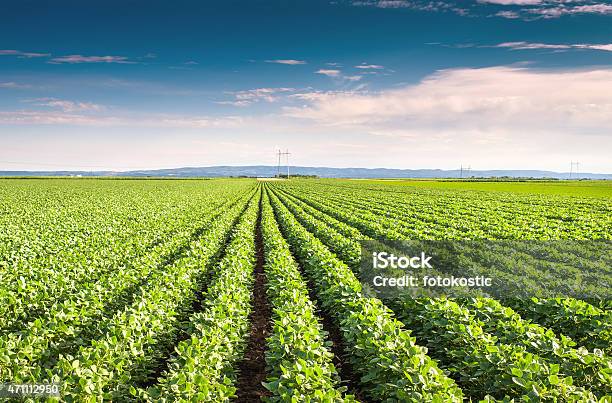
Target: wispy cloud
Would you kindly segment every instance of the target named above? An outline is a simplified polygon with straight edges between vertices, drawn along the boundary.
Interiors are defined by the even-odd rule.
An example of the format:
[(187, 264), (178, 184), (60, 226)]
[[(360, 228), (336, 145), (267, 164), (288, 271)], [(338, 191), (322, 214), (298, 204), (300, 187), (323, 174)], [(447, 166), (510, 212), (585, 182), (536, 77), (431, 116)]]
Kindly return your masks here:
[(380, 65), (370, 64), (366, 64), (365, 63), (358, 65), (354, 66), (355, 68), (360, 69), (384, 69), (384, 66)]
[(252, 104), (252, 101), (242, 100), (236, 100), (234, 101), (217, 101), (216, 104), (225, 105), (230, 105), (238, 107), (244, 107), (248, 106)]
[(360, 72), (360, 74), (348, 75), (343, 74), (342, 70), (338, 69), (320, 69), (316, 71), (315, 70), (315, 74), (323, 75), (331, 78), (337, 82), (347, 84), (347, 83), (361, 81), (368, 72)]
[(48, 57), (52, 55), (49, 53), (45, 53), (25, 52), (17, 50), (0, 50), (0, 56), (4, 55), (7, 56), (16, 56), (20, 58), (29, 58)]
[(136, 62), (131, 60), (127, 57), (123, 56), (94, 56), (72, 55), (67, 55), (69, 56), (64, 56), (52, 58), (48, 63), (55, 64), (69, 64), (92, 63), (105, 63), (128, 64), (135, 64)]
[(479, 3), (486, 3), (504, 5), (537, 5), (542, 3), (542, 0), (478, 0)]
[(408, 8), (412, 6), (411, 2), (403, 0), (381, 0), (376, 2), (376, 7), (383, 8)]
[(360, 75), (353, 75), (351, 76), (343, 76), (344, 79), (350, 81), (359, 81), (364, 77)]
[(357, 90), (351, 90), (329, 91), (322, 91), (318, 90), (316, 91), (312, 91), (296, 93), (289, 96), (291, 98), (309, 102), (322, 101), (334, 98), (335, 97), (344, 96), (367, 95), (367, 91)]
[(330, 77), (339, 77), (341, 73), (341, 71), (336, 69), (319, 69), (314, 73), (324, 75)]
[(27, 89), (32, 88), (32, 86), (28, 84), (24, 84), (13, 82), (0, 82), (0, 88), (9, 89)]
[(271, 63), (281, 64), (288, 65), (301, 65), (306, 64), (306, 61), (301, 60), (289, 59), (276, 59), (274, 60), (267, 60), (264, 62)]
[(136, 116), (123, 114), (119, 115), (109, 115), (74, 113), (63, 111), (42, 111), (21, 110), (17, 111), (0, 111), (0, 124), (54, 125), (105, 127), (119, 126), (126, 127), (155, 127), (197, 129), (206, 128), (237, 128), (243, 126), (243, 118), (235, 116), (214, 117), (206, 116), (186, 116), (161, 114), (157, 115)]
[(524, 10), (529, 14), (543, 18), (557, 18), (564, 15), (585, 14), (612, 14), (612, 5), (606, 4), (593, 4), (589, 5), (583, 5), (570, 7), (562, 6), (535, 8)]
[(506, 48), (514, 50), (522, 50), (545, 49), (559, 50), (568, 49), (585, 49), (605, 51), (612, 51), (612, 44), (558, 44), (536, 43), (521, 41), (517, 42), (510, 42), (500, 43), (494, 47), (501, 48)]
[[(549, 19), (558, 18), (566, 15), (589, 14), (600, 14), (605, 15), (612, 14), (612, 5), (603, 3), (598, 3), (581, 0), (503, 0), (479, 0), (480, 3), (488, 3), (492, 5), (505, 6), (516, 6), (511, 10), (502, 10), (495, 12), (494, 16), (510, 19), (521, 19), (526, 20)], [(590, 4), (578, 4), (586, 2)]]
[(457, 2), (438, 0), (359, 0), (351, 1), (351, 5), (359, 7), (373, 7), (383, 9), (408, 9), (420, 11), (437, 12), (448, 11), (465, 16), (470, 14), (465, 8), (459, 7)]
[(521, 17), (522, 16), (518, 13), (514, 11), (503, 10), (496, 13), (495, 16), (498, 16), (503, 18), (512, 19), (517, 19)]
[(296, 91), (294, 88), (282, 87), (277, 88), (259, 88), (234, 92), (232, 93), (235, 99), (230, 101), (222, 101), (216, 102), (217, 104), (238, 106), (239, 107), (243, 107), (248, 106), (254, 103), (262, 101), (270, 103), (277, 102), (280, 98), (280, 94)]
[[(534, 20), (544, 18), (557, 18), (564, 15), (579, 14), (612, 14), (612, 6), (606, 2), (597, 2), (597, 0), (478, 0), (474, 2), (464, 2), (448, 0), (354, 0), (350, 4), (361, 7), (372, 7), (384, 9), (406, 9), (435, 12), (451, 12), (463, 16), (495, 16), (510, 19)], [(512, 9), (500, 10), (499, 7), (507, 7)]]
[(54, 98), (36, 98), (29, 100), (25, 100), (25, 102), (30, 103), (37, 106), (43, 106), (60, 109), (66, 112), (98, 112), (106, 109), (101, 105), (89, 102), (73, 101)]

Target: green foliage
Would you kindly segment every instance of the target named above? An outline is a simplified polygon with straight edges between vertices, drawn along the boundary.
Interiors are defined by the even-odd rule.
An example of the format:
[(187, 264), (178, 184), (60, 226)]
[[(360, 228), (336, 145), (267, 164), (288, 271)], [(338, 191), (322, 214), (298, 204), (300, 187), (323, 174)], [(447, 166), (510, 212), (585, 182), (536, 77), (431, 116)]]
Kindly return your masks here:
[[(360, 390), (371, 401), (401, 402), (496, 401), (612, 401), (612, 321), (610, 301), (586, 301), (570, 298), (544, 299), (380, 299), (365, 297), (355, 273), (360, 257), (358, 240), (366, 239), (559, 239), (612, 240), (612, 214), (601, 184), (566, 183), (409, 183), (385, 181), (292, 180), (258, 184), (250, 180), (173, 181), (169, 180), (86, 181), (56, 179), (0, 181), (0, 382), (63, 382), (62, 401), (227, 401), (236, 397), (237, 364), (242, 358), (249, 331), (255, 255), (255, 230), (258, 213), (264, 240), (266, 291), (272, 309), (271, 330), (266, 346), (268, 402), (317, 402), (354, 401), (341, 380), (315, 305), (320, 304), (341, 332), (347, 362), (358, 376)], [(573, 259), (591, 257), (601, 250), (586, 242), (581, 246), (564, 249), (525, 245), (501, 259), (504, 279), (526, 288), (535, 280), (527, 269), (519, 276), (511, 270), (514, 256), (551, 273), (549, 277), (581, 279), (595, 290), (609, 281), (612, 253), (598, 254), (592, 274), (573, 267)], [(498, 257), (504, 245), (498, 250), (471, 250), (468, 258), (484, 262)]]
[(235, 384), (236, 376), (233, 364), (242, 356), (249, 328), (249, 316), (251, 309), (251, 298), (255, 257), (254, 235), (259, 195), (252, 199), (243, 216), (233, 232), (231, 241), (227, 247), (224, 256), (215, 269), (216, 277), (207, 291), (201, 312), (196, 312), (191, 316), (189, 330), (190, 338), (179, 343), (175, 349), (176, 355), (170, 361), (169, 367), (157, 386), (151, 388), (147, 393), (148, 398), (157, 401), (182, 401), (215, 402), (226, 401), (235, 396)]
[(342, 397), (343, 388), (338, 387), (339, 377), (332, 361), (332, 355), (328, 349), (324, 333), (315, 312), (315, 308), (308, 295), (308, 290), (291, 255), (289, 248), (278, 228), (266, 195), (262, 209), (262, 231), (264, 239), (267, 285), (267, 294), (273, 309), (273, 329), (267, 343), (266, 361), (270, 375), (265, 385), (273, 394), (269, 401), (275, 402), (298, 401), (353, 401), (352, 396)]
[[(466, 316), (464, 323), (457, 319), (457, 312), (447, 306), (432, 305), (441, 311), (436, 313), (425, 303), (429, 310), (420, 316), (413, 301), (388, 301), (406, 324), (415, 329), (419, 340), (425, 341), (438, 358), (442, 360), (461, 382), (462, 388), (472, 396), (494, 395), (500, 397), (505, 393), (510, 396), (521, 396), (526, 400), (534, 387), (540, 394), (562, 399), (593, 398), (589, 393), (574, 387), (572, 383), (591, 389), (600, 396), (610, 395), (612, 369), (610, 361), (601, 351), (589, 352), (584, 348), (575, 349), (571, 340), (564, 336), (559, 340), (552, 331), (526, 322), (496, 301), (483, 299), (473, 308), (477, 316), (487, 323), (487, 331), (500, 336), (501, 345), (496, 338), (490, 338), (470, 311), (463, 309)], [(365, 239), (365, 235), (351, 233), (337, 224), (335, 217), (354, 224), (366, 234), (379, 237), (393, 238), (395, 229), (384, 229), (371, 220), (357, 219), (362, 212), (353, 211), (354, 215), (348, 215), (343, 208), (327, 209), (319, 197), (315, 203), (309, 198), (300, 200), (284, 192), (280, 199), (301, 223), (326, 244), (349, 265), (356, 269), (356, 257), (359, 253), (358, 239)], [(540, 366), (538, 372), (529, 374), (530, 382), (522, 382), (516, 373), (511, 373), (512, 362), (520, 368), (527, 362), (535, 362)], [(451, 350), (469, 354), (467, 360), (475, 363), (482, 361), (489, 370), (485, 371), (479, 366), (462, 366), (456, 363), (467, 358), (443, 354)], [(440, 350), (444, 340), (454, 343), (463, 342), (471, 348), (478, 347), (469, 353), (456, 346)], [(452, 327), (440, 327), (442, 322), (433, 319), (445, 314), (451, 322), (456, 321), (461, 324), (459, 330)], [(558, 371), (557, 361), (561, 363), (563, 377), (559, 380), (559, 373), (550, 374), (550, 369)], [(500, 316), (496, 322), (489, 321), (492, 310)], [(499, 357), (496, 364), (490, 361), (493, 349)], [(449, 338), (442, 340), (433, 337), (436, 332)], [(510, 376), (511, 382), (503, 381), (503, 375)], [(328, 215), (310, 206), (321, 207)], [(348, 235), (345, 239), (336, 229)], [(488, 311), (482, 304), (483, 300), (487, 302)], [(491, 376), (495, 369), (500, 372), (495, 376)], [(538, 357), (537, 353), (543, 353), (545, 357)], [(480, 385), (477, 379), (483, 379)]]
[(426, 354), (426, 350), (415, 343), (415, 339), (406, 332), (403, 326), (379, 300), (361, 296), (361, 285), (350, 269), (340, 261), (317, 239), (305, 230), (275, 196), (271, 195), (272, 204), (282, 230), (304, 268), (315, 285), (317, 294), (324, 308), (334, 316), (342, 332), (344, 340), (351, 353), (348, 358), (354, 370), (361, 374), (361, 384), (364, 391), (374, 399), (393, 401), (462, 401), (462, 392)]

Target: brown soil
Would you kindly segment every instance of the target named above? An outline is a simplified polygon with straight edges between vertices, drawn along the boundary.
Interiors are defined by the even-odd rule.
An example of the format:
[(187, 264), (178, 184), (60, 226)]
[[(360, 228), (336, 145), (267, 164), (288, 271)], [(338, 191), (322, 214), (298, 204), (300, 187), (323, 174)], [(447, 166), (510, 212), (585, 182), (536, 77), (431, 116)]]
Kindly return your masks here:
[(266, 378), (265, 347), (267, 338), (271, 330), (271, 309), (267, 299), (265, 286), (266, 280), (264, 272), (264, 258), (263, 239), (261, 231), (261, 199), (260, 201), (260, 210), (256, 230), (256, 248), (257, 260), (255, 268), (255, 282), (253, 292), (253, 307), (250, 315), (251, 331), (243, 360), (238, 364), (237, 402), (260, 402), (262, 396), (269, 396), (270, 392), (262, 385)]

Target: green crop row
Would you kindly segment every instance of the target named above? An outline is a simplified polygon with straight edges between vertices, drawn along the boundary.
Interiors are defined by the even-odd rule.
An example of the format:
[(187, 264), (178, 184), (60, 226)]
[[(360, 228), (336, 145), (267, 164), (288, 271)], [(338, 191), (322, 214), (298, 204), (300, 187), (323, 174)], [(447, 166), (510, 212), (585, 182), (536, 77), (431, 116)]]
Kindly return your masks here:
[(500, 302), (490, 298), (472, 298), (460, 304), (468, 308), (480, 322), (484, 330), (495, 335), (501, 343), (522, 345), (526, 350), (552, 362), (559, 363), (561, 372), (573, 377), (575, 383), (591, 390), (599, 396), (608, 395), (612, 396), (612, 360), (600, 350), (589, 352), (585, 347), (575, 348), (576, 343), (563, 335), (557, 337), (552, 330), (524, 320), (510, 308), (503, 306)]
[[(521, 396), (525, 399), (532, 399), (550, 392), (550, 397), (569, 398), (583, 397), (589, 398), (589, 395), (571, 387), (571, 379), (565, 379), (565, 384), (558, 382), (558, 367), (553, 365), (549, 367), (546, 361), (525, 351), (523, 347), (502, 344), (496, 345), (496, 340), (485, 333), (469, 311), (458, 312), (458, 306), (438, 305), (431, 299), (432, 305), (424, 305), (429, 309), (423, 316), (413, 308), (423, 306), (410, 299), (406, 301), (392, 301), (392, 306), (407, 325), (416, 326), (424, 331), (415, 331), (419, 336), (419, 340), (427, 340), (427, 345), (434, 351), (442, 345), (446, 352), (450, 350), (456, 352), (451, 356), (440, 354), (451, 370), (462, 381), (461, 385), (470, 395), (483, 397), (487, 394), (495, 394), (502, 398), (504, 392), (512, 396)], [(359, 252), (359, 244), (353, 239), (353, 251), (349, 251), (347, 245), (348, 241), (316, 217), (308, 216), (303, 210), (284, 199), (296, 218), (317, 237), (321, 239), (348, 264), (354, 260), (355, 254)], [(571, 374), (579, 376), (583, 386), (590, 386), (590, 381), (595, 380), (599, 382), (600, 388), (594, 387), (602, 394), (606, 393), (605, 383), (610, 380), (606, 363), (596, 366), (591, 363), (581, 366), (576, 363), (568, 368)], [(448, 336), (447, 343), (454, 342), (453, 347), (446, 348), (437, 335)], [(591, 371), (593, 378), (582, 376), (586, 366)], [(521, 331), (522, 322), (516, 322), (514, 331)], [(444, 318), (447, 322), (443, 328), (439, 318)], [(471, 366), (460, 367), (464, 362), (471, 362)], [(538, 369), (528, 372), (524, 371), (526, 367)], [(459, 321), (460, 313), (464, 315), (465, 321)], [(549, 378), (552, 374), (555, 380), (552, 385)], [(586, 354), (593, 360), (599, 356)], [(525, 375), (518, 378), (518, 369)], [(533, 389), (537, 391), (535, 395), (530, 395)], [(496, 362), (491, 361), (494, 354)], [(483, 371), (483, 367), (487, 367), (488, 371)], [(416, 320), (423, 317), (422, 322)], [(424, 322), (432, 318), (432, 322)]]
[[(65, 300), (52, 305), (44, 315), (24, 325), (22, 330), (0, 335), (0, 379), (25, 381), (29, 379), (38, 379), (43, 371), (55, 365), (60, 353), (67, 353), (87, 345), (90, 339), (102, 336), (112, 321), (114, 312), (128, 304), (165, 276), (170, 257), (175, 260), (180, 257), (178, 251), (188, 246), (193, 233), (190, 226), (185, 223), (185, 230), (155, 247), (145, 256), (132, 262), (129, 266), (117, 272), (112, 272), (83, 286)], [(191, 225), (200, 225), (205, 229), (216, 217), (210, 209), (202, 220), (195, 220)], [(236, 199), (218, 211), (222, 212), (236, 203)]]
[[(599, 309), (586, 302), (570, 298), (565, 298), (556, 303), (552, 300), (539, 300), (537, 304), (521, 299), (508, 300), (509, 304), (529, 319), (548, 327), (552, 328), (560, 333), (565, 333), (579, 343), (591, 348), (597, 347), (604, 349), (610, 349), (609, 314), (601, 316)], [(327, 195), (319, 195), (307, 197), (293, 195), (299, 200), (336, 219), (347, 223), (362, 232), (366, 237), (393, 239), (410, 239), (411, 233), (405, 233), (402, 228), (409, 225), (398, 220), (392, 220), (384, 216), (376, 215), (367, 210), (362, 210), (341, 204), (328, 204)], [(518, 275), (515, 280), (521, 282), (527, 281), (522, 276)], [(487, 252), (480, 250), (480, 255)]]
[(267, 194), (265, 196), (262, 206), (262, 219), (261, 223), (265, 252), (265, 270), (267, 281), (267, 294), (273, 309), (272, 315), (273, 327), (271, 335), (267, 341), (266, 359), (269, 375), (266, 386), (272, 393), (271, 402), (308, 401), (318, 402), (329, 401), (354, 401), (351, 396), (342, 397), (343, 388), (338, 387), (339, 376), (332, 362), (332, 353), (328, 350), (324, 332), (315, 313), (315, 308), (308, 295), (308, 290), (290, 251), (277, 226)]
[(242, 356), (248, 332), (255, 257), (255, 227), (260, 194), (249, 202), (250, 203), (232, 235), (232, 239), (226, 249), (225, 254), (215, 269), (215, 278), (205, 294), (201, 311), (194, 313), (190, 319), (189, 338), (179, 343), (176, 348), (176, 356), (171, 358), (168, 369), (157, 386), (150, 388), (147, 394), (150, 399), (156, 401), (182, 401), (215, 402), (225, 401), (235, 396), (235, 386), (236, 376), (233, 364)]
[[(10, 216), (12, 220), (4, 227), (0, 227), (0, 248), (6, 247), (0, 256), (0, 316), (7, 318), (0, 323), (0, 331), (15, 331), (24, 329), (24, 325), (46, 315), (56, 305), (95, 284), (103, 284), (115, 275), (129, 269), (133, 261), (144, 257), (178, 232), (188, 232), (202, 221), (202, 205), (211, 210), (245, 188), (244, 185), (224, 184), (210, 187), (206, 192), (195, 193), (188, 188), (189, 200), (179, 193), (180, 188), (167, 190), (116, 187), (101, 195), (100, 185), (61, 189), (62, 205), (56, 206), (57, 200), (33, 193), (20, 211)], [(157, 192), (162, 192), (162, 197), (157, 200), (151, 199), (152, 195), (160, 196)], [(27, 187), (28, 191), (40, 190)]]
[(326, 183), (322, 181), (308, 186), (313, 191), (351, 201), (359, 200), (367, 205), (384, 205), (386, 211), (410, 215), (433, 224), (441, 223), (451, 234), (458, 230), (465, 237), (472, 237), (473, 232), (486, 234), (485, 238), (544, 239), (612, 239), (612, 223), (608, 200), (602, 199), (566, 197), (546, 195), (535, 195), (497, 192), (451, 191), (430, 190), (411, 188), (400, 190), (396, 187), (382, 184), (365, 186), (358, 183)]
[(570, 337), (579, 344), (591, 349), (597, 348), (604, 350), (608, 355), (612, 355), (612, 310), (599, 308), (581, 300), (566, 298), (538, 299), (539, 298), (523, 299), (509, 298), (503, 302), (516, 310), (524, 317), (532, 321), (553, 329)]
[(322, 305), (335, 319), (342, 333), (344, 342), (351, 353), (347, 358), (355, 371), (361, 375), (360, 383), (365, 393), (374, 400), (407, 401), (461, 401), (463, 396), (461, 391), (427, 355), (425, 349), (415, 343), (415, 339), (408, 334), (403, 326), (378, 299), (364, 297), (361, 293), (361, 285), (349, 267), (340, 261), (317, 239), (300, 225), (285, 207), (271, 194), (272, 205), (283, 233), (314, 284), (317, 295)]
[(166, 351), (173, 343), (182, 317), (192, 304), (200, 278), (210, 278), (211, 263), (224, 244), (231, 229), (243, 210), (245, 203), (239, 203), (216, 219), (201, 238), (191, 243), (189, 251), (169, 267), (129, 306), (115, 314), (110, 322), (103, 338), (92, 340), (90, 345), (79, 349), (76, 355), (62, 356), (55, 367), (50, 371), (48, 380), (63, 383), (62, 399), (69, 401), (96, 400), (100, 398), (113, 399), (136, 392), (135, 385), (141, 384), (150, 380), (158, 363), (165, 359)]

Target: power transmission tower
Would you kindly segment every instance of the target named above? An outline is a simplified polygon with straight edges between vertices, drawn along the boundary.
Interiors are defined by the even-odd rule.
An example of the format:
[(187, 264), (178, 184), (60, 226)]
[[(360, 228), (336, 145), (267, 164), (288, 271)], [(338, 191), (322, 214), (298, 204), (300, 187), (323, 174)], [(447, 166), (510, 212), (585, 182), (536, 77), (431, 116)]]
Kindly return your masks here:
[(280, 178), (281, 174), (280, 175), (281, 159), (282, 155), (286, 156), (287, 166), (287, 179), (289, 179), (289, 157), (290, 153), (289, 153), (288, 149), (284, 152), (282, 152), (279, 148), (277, 151), (278, 160), (277, 171), (277, 177)]
[(570, 163), (570, 168), (569, 179), (572, 179), (573, 169), (575, 165), (576, 168), (576, 176), (579, 177), (579, 166), (580, 164), (577, 160), (576, 162), (572, 161)]

